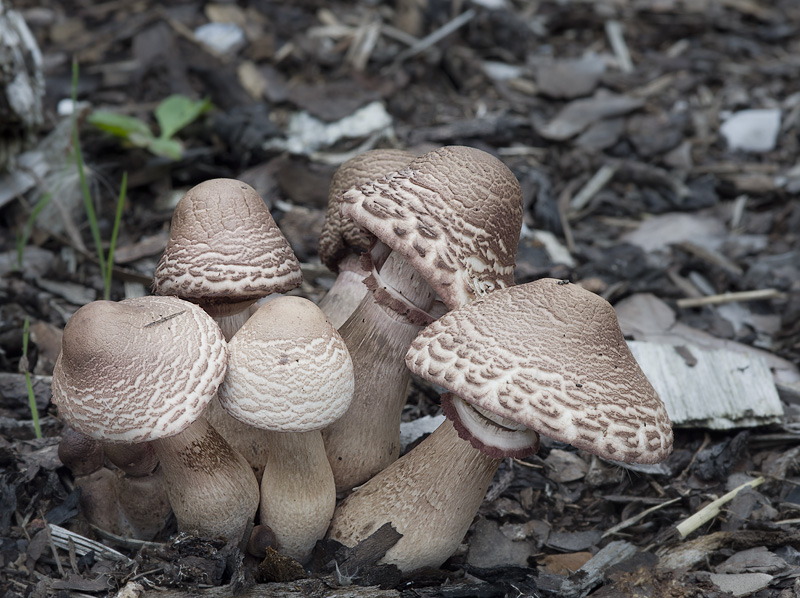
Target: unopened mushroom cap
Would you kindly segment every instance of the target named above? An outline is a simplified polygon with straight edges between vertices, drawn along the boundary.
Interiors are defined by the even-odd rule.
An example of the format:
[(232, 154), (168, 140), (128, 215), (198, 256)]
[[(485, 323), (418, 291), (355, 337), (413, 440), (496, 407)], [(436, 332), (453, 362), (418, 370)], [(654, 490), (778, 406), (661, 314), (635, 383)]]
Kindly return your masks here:
[(302, 281), (300, 265), (289, 244), (277, 226), (261, 196), (246, 183), (232, 179), (213, 179), (197, 185), (188, 191), (176, 206), (171, 223), (170, 238), (154, 273), (154, 291), (161, 295), (172, 295), (198, 303), (235, 303), (254, 300), (272, 293), (283, 293), (300, 285)]
[(513, 174), (500, 160), (481, 150), (463, 146), (447, 146), (427, 153), (412, 161), (406, 168), (387, 177), (346, 192), (342, 199), (342, 213), (408, 260), (438, 294), (448, 308), (452, 309), (494, 290), (512, 285), (515, 259), (522, 221), (522, 203), (520, 186)]
[(628, 462), (653, 463), (664, 459), (671, 451), (673, 437), (671, 423), (664, 406), (632, 355), (620, 330), (613, 307), (600, 297), (575, 285), (552, 279), (542, 280), (498, 290), (475, 302), (450, 312), (423, 330), (413, 342), (406, 356), (407, 367), (427, 380), (443, 386), (466, 401), (495, 414), (523, 425), (539, 433), (607, 458)]
[(53, 400), (65, 420), (78, 431), (96, 439), (131, 443), (148, 441), (177, 434), (194, 422), (214, 396), (224, 376), (227, 360), (227, 346), (217, 324), (199, 306), (174, 297), (148, 296), (119, 302), (96, 301), (82, 307), (69, 320), (64, 331), (61, 351), (55, 365), (52, 384)]
[(364, 251), (368, 249), (375, 238), (358, 227), (352, 220), (342, 218), (340, 209), (342, 194), (350, 189), (367, 183), (403, 169), (414, 159), (415, 155), (407, 151), (395, 149), (374, 149), (360, 154), (343, 163), (333, 175), (329, 188), (329, 196), (326, 218), (320, 234), (318, 252), (321, 260), (331, 271), (338, 272), (339, 261), (352, 249)]
[(231, 339), (228, 373), (219, 391), (220, 402), (231, 415), (250, 425), (272, 431), (299, 432), (321, 429), (341, 417), (350, 405), (354, 390), (353, 364), (344, 341), (314, 302), (298, 297), (278, 297), (262, 305)]

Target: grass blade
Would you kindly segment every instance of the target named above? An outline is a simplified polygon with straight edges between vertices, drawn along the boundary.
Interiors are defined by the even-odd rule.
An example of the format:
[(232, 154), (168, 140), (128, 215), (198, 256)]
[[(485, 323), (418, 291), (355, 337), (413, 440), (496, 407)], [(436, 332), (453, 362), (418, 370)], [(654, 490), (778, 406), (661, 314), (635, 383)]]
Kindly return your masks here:
[(106, 270), (104, 252), (102, 246), (97, 217), (92, 203), (85, 172), (78, 132), (77, 115), (77, 96), (78, 74), (78, 64), (76, 59), (73, 59), (72, 78), (73, 127), (73, 149), (81, 186), (85, 209), (88, 218), (93, 239), (97, 250), (100, 269), (103, 274)]
[(109, 300), (110, 298), (111, 283), (113, 271), (114, 259), (114, 252), (117, 241), (127, 190), (127, 172), (123, 172), (119, 195), (117, 200), (116, 211), (108, 252), (106, 270), (104, 273), (104, 299)]
[(42, 435), (39, 418), (38, 408), (35, 401), (35, 396), (32, 385), (30, 373), (28, 367), (28, 344), (30, 332), (30, 325), (29, 318), (26, 316), (23, 327), (23, 346), (21, 366), (24, 370), (30, 410), (34, 427), (36, 438), (42, 438)]

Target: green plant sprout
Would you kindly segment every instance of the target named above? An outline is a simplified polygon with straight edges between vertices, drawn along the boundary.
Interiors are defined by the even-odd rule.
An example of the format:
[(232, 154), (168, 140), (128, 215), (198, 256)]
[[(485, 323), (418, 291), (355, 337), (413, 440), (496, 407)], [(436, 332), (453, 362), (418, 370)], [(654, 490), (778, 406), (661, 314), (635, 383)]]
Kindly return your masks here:
[[(124, 171), (117, 203), (111, 238), (107, 256), (103, 250), (97, 216), (95, 212), (85, 172), (85, 168), (79, 138), (77, 118), (77, 110), (73, 111), (73, 150), (80, 181), (85, 210), (89, 223), (98, 256), (98, 261), (104, 283), (103, 296), (106, 300), (110, 299), (111, 281), (113, 270), (113, 255), (120, 225), (127, 187), (127, 173)], [(73, 59), (72, 86), (72, 101), (73, 107), (77, 107), (78, 63)]]
[(161, 132), (157, 137), (151, 130), (148, 124), (139, 118), (104, 110), (95, 110), (88, 116), (88, 122), (113, 136), (120, 138), (134, 146), (146, 149), (155, 155), (177, 160), (183, 156), (183, 146), (180, 141), (173, 138), (176, 133), (210, 110), (212, 106), (209, 99), (195, 100), (179, 94), (169, 96), (159, 103), (155, 110), (155, 117)]
[(20, 361), (20, 369), (24, 370), (30, 410), (34, 427), (36, 438), (42, 438), (41, 428), (39, 418), (38, 408), (36, 404), (31, 378), (28, 365), (28, 344), (30, 332), (30, 325), (29, 318), (26, 316), (23, 327), (22, 352), (22, 357)]

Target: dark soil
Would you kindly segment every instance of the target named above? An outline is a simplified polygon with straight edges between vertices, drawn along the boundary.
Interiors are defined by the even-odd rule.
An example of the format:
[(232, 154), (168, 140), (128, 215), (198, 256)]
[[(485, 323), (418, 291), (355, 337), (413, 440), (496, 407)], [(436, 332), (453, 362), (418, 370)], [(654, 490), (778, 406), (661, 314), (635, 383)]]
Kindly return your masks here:
[[(755, 596), (800, 597), (800, 194), (800, 6), (793, 0), (620, 1), (422, 0), (323, 2), (319, 0), (219, 2), (16, 2), (44, 54), (45, 122), (27, 144), (43, 158), (34, 185), (0, 203), (0, 585), (5, 596), (335, 596)], [(471, 145), (495, 154), (511, 168), (523, 187), (526, 228), (518, 252), (517, 283), (548, 277), (572, 280), (618, 304), (635, 297), (662, 301), (681, 324), (762, 357), (771, 369), (765, 385), (778, 389), (785, 413), (779, 422), (745, 427), (677, 427), (674, 454), (657, 468), (626, 469), (555, 442), (544, 442), (539, 455), (503, 463), (463, 545), (440, 569), (406, 575), (376, 563), (381, 553), (353, 555), (328, 542), (320, 543), (314, 565), (300, 580), (278, 556), (261, 563), (213, 540), (175, 534), (173, 523), (155, 543), (108, 537), (85, 523), (71, 475), (56, 456), (62, 425), (50, 400), (50, 377), (66, 319), (81, 305), (102, 296), (103, 283), (70, 155), (70, 118), (58, 115), (59, 102), (71, 96), (71, 59), (79, 63), (80, 137), (103, 239), (109, 240), (122, 173), (127, 171), (128, 189), (118, 241), (111, 299), (148, 293), (155, 264), (166, 243), (171, 210), (184, 190), (211, 177), (232, 177), (247, 181), (261, 193), (303, 265), (305, 283), (295, 292), (317, 301), (334, 280), (315, 252), (331, 175), (341, 160), (372, 147), (401, 147), (420, 153), (445, 144)], [(88, 111), (98, 107), (140, 117), (157, 129), (152, 110), (173, 92), (211, 100), (215, 109), (177, 134), (185, 147), (182, 160), (171, 160), (119, 143), (85, 122)], [(367, 106), (384, 108), (392, 125), (303, 149), (287, 143), (293, 116), (302, 110), (325, 123), (336, 122)], [(720, 125), (733, 114), (752, 109), (775, 110), (781, 117), (775, 141), (756, 151), (731, 147)], [(207, 50), (192, 32), (211, 21), (236, 23), (244, 34), (239, 47), (227, 52)], [(722, 504), (721, 511), (681, 540), (676, 525), (735, 488), (763, 477), (763, 481)], [(439, 413), (437, 393), (416, 381), (404, 419)], [(760, 299), (687, 308), (681, 299), (755, 290), (769, 291)], [(50, 524), (116, 548), (120, 556), (55, 542)], [(36, 220), (19, 270), (16, 240), (45, 192), (55, 197)], [(24, 372), (30, 371), (44, 437), (34, 435)], [(23, 328), (30, 321), (30, 341), (23, 359)], [(612, 39), (622, 40), (630, 60), (613, 48)], [(425, 37), (461, 23), (440, 40)], [(595, 175), (607, 175), (603, 185), (589, 185)], [(29, 168), (11, 161), (11, 173)]]

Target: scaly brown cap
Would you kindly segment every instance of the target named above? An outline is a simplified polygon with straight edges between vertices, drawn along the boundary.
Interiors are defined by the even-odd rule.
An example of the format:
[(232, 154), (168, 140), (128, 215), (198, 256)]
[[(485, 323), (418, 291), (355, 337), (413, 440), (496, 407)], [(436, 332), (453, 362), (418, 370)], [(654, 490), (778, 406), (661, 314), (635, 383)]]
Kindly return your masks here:
[(347, 190), (370, 182), (405, 168), (416, 156), (412, 153), (396, 149), (375, 149), (360, 154), (343, 163), (333, 175), (329, 188), (329, 198), (326, 218), (319, 238), (318, 251), (321, 260), (332, 272), (339, 272), (339, 263), (351, 250), (362, 251), (368, 250), (374, 239), (372, 235), (360, 229), (352, 220), (342, 218), (340, 209), (342, 196)]
[(407, 367), (427, 380), (443, 386), (474, 406), (548, 436), (606, 458), (629, 462), (652, 463), (663, 460), (671, 451), (673, 437), (670, 419), (662, 402), (633, 357), (620, 330), (613, 308), (602, 298), (575, 285), (552, 279), (541, 280), (495, 291), (475, 302), (450, 312), (423, 330), (411, 345), (406, 357)]
[(174, 435), (186, 429), (203, 411), (216, 392), (224, 377), (227, 361), (227, 346), (216, 322), (198, 306), (174, 297), (148, 296), (119, 302), (96, 301), (82, 307), (69, 319), (64, 331), (61, 351), (55, 365), (52, 384), (53, 400), (65, 420), (75, 429), (88, 436), (101, 440), (136, 443)]
[(408, 168), (383, 179), (346, 192), (343, 197), (342, 214), (370, 232), (412, 264), (451, 310), (498, 288), (514, 285), (513, 273), (522, 220), (522, 202), (520, 186), (513, 174), (500, 160), (481, 150), (462, 146), (447, 146), (422, 155), (409, 164)]
[(277, 226), (261, 196), (248, 184), (232, 179), (214, 179), (202, 183), (189, 190), (176, 206), (171, 223), (170, 239), (154, 273), (154, 292), (160, 295), (173, 295), (202, 305), (251, 301), (273, 293), (283, 293), (300, 285), (302, 281), (301, 267), (289, 244)]

